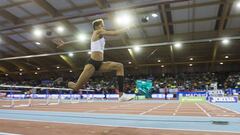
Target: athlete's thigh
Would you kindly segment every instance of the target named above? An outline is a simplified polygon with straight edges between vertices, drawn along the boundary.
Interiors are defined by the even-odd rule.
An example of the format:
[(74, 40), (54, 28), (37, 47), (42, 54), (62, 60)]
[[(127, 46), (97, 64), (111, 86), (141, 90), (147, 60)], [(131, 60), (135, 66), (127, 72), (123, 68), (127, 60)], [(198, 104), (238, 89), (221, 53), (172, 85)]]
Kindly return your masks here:
[(105, 63), (104, 61), (99, 69), (99, 71), (104, 72), (113, 71), (111, 70), (116, 70), (120, 67), (119, 66), (123, 65), (121, 63), (117, 62), (110, 61), (106, 61)]
[(95, 68), (92, 64), (88, 64), (84, 66), (84, 70), (82, 71), (93, 72), (95, 71)]

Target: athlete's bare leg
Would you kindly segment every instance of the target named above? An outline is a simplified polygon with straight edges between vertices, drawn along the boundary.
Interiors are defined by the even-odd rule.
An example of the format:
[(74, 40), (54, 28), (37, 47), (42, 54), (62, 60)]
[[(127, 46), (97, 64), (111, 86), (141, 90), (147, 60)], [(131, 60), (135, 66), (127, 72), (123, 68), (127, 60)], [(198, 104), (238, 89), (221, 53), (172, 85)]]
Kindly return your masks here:
[(100, 71), (104, 72), (113, 71), (113, 70), (116, 71), (116, 75), (118, 78), (119, 92), (119, 96), (122, 96), (123, 92), (123, 84), (124, 78), (123, 80), (124, 76), (124, 68), (122, 63), (115, 62), (109, 61), (105, 62), (103, 62), (99, 70)]
[(72, 82), (68, 82), (68, 87), (74, 90), (79, 90), (90, 78), (93, 74), (94, 74), (95, 70), (94, 66), (90, 64), (86, 64), (88, 65), (85, 65), (83, 72), (81, 73), (76, 83)]

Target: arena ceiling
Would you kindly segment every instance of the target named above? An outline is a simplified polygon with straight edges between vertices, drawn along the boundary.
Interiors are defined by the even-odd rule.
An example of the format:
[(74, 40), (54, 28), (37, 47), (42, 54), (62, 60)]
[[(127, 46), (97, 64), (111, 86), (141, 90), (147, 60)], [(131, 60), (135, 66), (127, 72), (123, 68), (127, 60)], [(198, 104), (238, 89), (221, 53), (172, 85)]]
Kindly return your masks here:
[[(159, 68), (175, 67), (179, 66), (192, 67), (199, 65), (207, 66), (209, 70), (221, 65), (229, 65), (236, 64), (239, 66), (240, 56), (239, 51), (240, 47), (239, 43), (240, 29), (240, 7), (239, 0), (0, 0), (0, 73), (3, 75), (18, 75), (20, 72), (24, 74), (30, 74), (55, 71), (76, 71), (82, 69), (88, 58), (89, 40), (84, 42), (76, 41), (76, 36), (80, 33), (87, 35), (91, 35), (92, 29), (91, 22), (98, 18), (103, 18), (107, 29), (114, 29), (118, 27), (115, 23), (114, 19), (117, 13), (124, 11), (130, 12), (133, 17), (135, 26), (126, 33), (116, 37), (107, 37), (107, 48), (116, 48), (105, 51), (105, 60), (122, 62), (127, 67), (144, 67), (155, 66)], [(60, 37), (64, 42), (70, 42), (65, 47), (57, 48), (57, 44), (53, 40)], [(42, 30), (44, 34), (40, 38), (33, 35), (36, 29)], [(139, 46), (146, 45), (138, 52), (129, 46)], [(58, 26), (62, 26), (65, 30), (62, 34), (55, 31)], [(181, 49), (174, 46), (175, 42), (183, 43)], [(34, 57), (43, 54), (51, 54), (51, 56), (39, 57)], [(223, 43), (221, 39), (228, 39), (230, 43)], [(156, 42), (159, 46), (145, 46)], [(72, 57), (66, 53), (76, 51)], [(195, 40), (205, 40), (201, 42)], [(155, 14), (154, 18), (151, 14)], [(145, 20), (147, 16), (149, 20)], [(24, 58), (21, 56), (29, 56)]]

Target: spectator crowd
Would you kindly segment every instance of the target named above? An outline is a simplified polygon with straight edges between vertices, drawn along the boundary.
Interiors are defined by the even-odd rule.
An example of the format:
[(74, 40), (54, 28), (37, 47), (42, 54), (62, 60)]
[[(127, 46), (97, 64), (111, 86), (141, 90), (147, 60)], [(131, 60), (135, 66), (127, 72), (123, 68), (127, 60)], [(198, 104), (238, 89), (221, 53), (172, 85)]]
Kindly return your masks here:
[[(182, 73), (178, 74), (163, 74), (156, 76), (125, 76), (125, 90), (129, 93), (134, 93), (136, 89), (135, 81), (140, 79), (143, 80), (152, 80), (153, 84), (152, 93), (161, 93), (160, 89), (176, 89), (179, 91), (201, 91), (208, 90), (216, 88), (221, 89), (235, 88), (236, 89), (240, 88), (240, 73)], [(54, 78), (39, 80), (33, 79), (35, 80), (11, 80), (6, 77), (0, 78), (0, 84), (15, 85), (19, 85), (53, 87), (58, 87), (65, 88), (67, 83), (72, 78), (62, 77)], [(117, 82), (115, 77), (106, 77), (96, 76), (89, 80), (84, 87), (86, 89), (94, 90), (96, 94), (105, 93), (113, 94), (118, 92), (117, 87)]]

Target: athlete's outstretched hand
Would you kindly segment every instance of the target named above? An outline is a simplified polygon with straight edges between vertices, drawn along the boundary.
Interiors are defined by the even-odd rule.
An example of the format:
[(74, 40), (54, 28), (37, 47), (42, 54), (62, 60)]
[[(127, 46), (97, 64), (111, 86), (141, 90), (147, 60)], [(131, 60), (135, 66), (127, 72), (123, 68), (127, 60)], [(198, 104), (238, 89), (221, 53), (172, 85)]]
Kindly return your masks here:
[(61, 38), (57, 38), (52, 40), (56, 45), (57, 43), (57, 48), (59, 48), (65, 45), (63, 44), (65, 43)]

